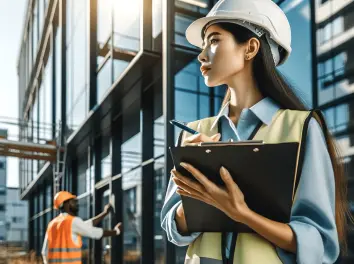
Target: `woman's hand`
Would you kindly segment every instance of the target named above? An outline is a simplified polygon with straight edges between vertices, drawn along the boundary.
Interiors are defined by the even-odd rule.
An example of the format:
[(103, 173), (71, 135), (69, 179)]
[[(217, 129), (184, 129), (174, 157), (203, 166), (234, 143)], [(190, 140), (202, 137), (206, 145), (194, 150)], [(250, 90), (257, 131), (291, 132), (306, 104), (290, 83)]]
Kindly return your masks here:
[(189, 164), (181, 163), (181, 165), (193, 175), (197, 179), (197, 183), (182, 175), (174, 169), (171, 173), (174, 175), (173, 179), (180, 189), (176, 190), (178, 194), (193, 198), (209, 204), (217, 208), (222, 211), (232, 219), (247, 225), (256, 232), (275, 245), (287, 251), (294, 253), (297, 251), (296, 236), (288, 224), (277, 222), (260, 215), (248, 208), (242, 192), (232, 178), (229, 172), (222, 167), (220, 170), (221, 179), (225, 182), (226, 188), (217, 186), (198, 170)]
[[(184, 140), (184, 145), (186, 146), (195, 145), (201, 142), (216, 142), (220, 140), (221, 136), (220, 132), (216, 134), (211, 137), (209, 137), (203, 134), (199, 133), (200, 134), (193, 135), (189, 137)], [(186, 233), (188, 232), (187, 227), (186, 219), (185, 218), (184, 209), (182, 204), (180, 204), (176, 210), (175, 219), (178, 230), (180, 234)]]
[(209, 137), (203, 134), (199, 133), (200, 134), (193, 135), (189, 137), (186, 138), (183, 143), (185, 146), (196, 145), (200, 143), (201, 142), (216, 142), (220, 140), (221, 136), (221, 134), (219, 133), (216, 134), (211, 137)]
[(180, 234), (184, 234), (188, 232), (187, 224), (186, 221), (185, 217), (184, 210), (182, 203), (178, 206), (178, 207), (176, 211), (175, 218), (176, 224), (178, 231)]
[(189, 164), (183, 163), (179, 164), (187, 170), (196, 178), (197, 182), (193, 181), (182, 175), (174, 169), (171, 171), (173, 175), (173, 180), (179, 188), (177, 191), (178, 194), (193, 198), (211, 205), (222, 211), (232, 219), (239, 222), (244, 222), (246, 214), (248, 213), (249, 209), (244, 199), (244, 195), (238, 186), (233, 180), (229, 172), (222, 166), (220, 170), (221, 179), (225, 182), (226, 188), (218, 186), (212, 182), (196, 168)]

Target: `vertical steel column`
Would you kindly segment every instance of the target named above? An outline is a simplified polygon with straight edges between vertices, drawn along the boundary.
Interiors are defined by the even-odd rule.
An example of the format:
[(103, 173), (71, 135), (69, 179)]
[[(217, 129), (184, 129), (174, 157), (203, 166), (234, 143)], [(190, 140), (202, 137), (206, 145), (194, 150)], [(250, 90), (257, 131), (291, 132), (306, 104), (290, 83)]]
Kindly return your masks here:
[(67, 14), (66, 10), (67, 6), (67, 0), (60, 0), (59, 5), (59, 24), (61, 27), (62, 32), (61, 37), (61, 92), (61, 132), (62, 130), (61, 137), (61, 142), (65, 142), (65, 137), (67, 124), (66, 113), (66, 86), (67, 88), (66, 77), (67, 76), (66, 69), (67, 60), (66, 51), (66, 47), (67, 37), (66, 39)]
[(33, 217), (34, 213), (34, 198), (35, 197), (31, 196), (29, 198), (28, 219), (29, 220), (28, 223), (29, 228), (28, 233), (28, 240), (29, 242), (28, 247), (29, 251), (33, 249), (34, 249), (34, 221), (30, 219)]
[[(41, 252), (41, 248), (40, 250), (39, 246), (41, 242), (40, 241), (40, 235), (39, 237), (40, 229), (40, 224), (39, 217), (36, 217), (35, 221), (37, 230), (35, 245), (36, 255), (39, 256)], [(36, 212), (37, 216), (39, 211), (40, 211), (40, 198), (39, 200), (40, 192), (38, 191), (34, 194), (38, 196), (37, 202), (37, 206), (36, 204), (38, 211)], [(41, 215), (40, 217), (42, 217)]]
[(312, 70), (312, 101), (313, 105), (312, 108), (317, 108), (318, 106), (318, 84), (317, 55), (317, 37), (316, 10), (316, 5), (315, 0), (309, 0), (310, 2), (310, 10), (311, 36), (311, 40)]
[[(101, 207), (102, 197), (99, 192), (94, 186), (96, 182), (98, 182), (101, 177), (101, 149), (102, 151), (101, 144), (101, 136), (94, 141), (94, 145), (92, 151), (91, 149), (91, 154), (93, 155), (90, 160), (93, 160), (94, 168), (94, 185), (90, 187), (93, 191), (93, 213), (92, 217), (100, 213), (102, 209)], [(93, 242), (94, 248), (94, 255), (93, 259), (94, 263), (101, 263), (101, 257), (102, 253), (101, 240), (94, 240), (94, 244)]]
[(88, 111), (93, 109), (97, 103), (97, 89), (96, 70), (97, 64), (96, 66), (97, 56), (97, 0), (88, 0), (89, 27), (88, 32), (89, 41), (88, 54), (89, 62), (88, 69), (89, 81), (88, 79), (89, 87), (89, 107)]
[[(122, 117), (119, 117), (116, 122), (112, 122), (112, 160), (111, 164), (112, 168), (112, 176), (115, 176), (121, 173), (121, 155), (122, 133)], [(111, 228), (113, 229), (115, 225), (119, 222), (123, 222), (123, 206), (122, 199), (123, 201), (122, 184), (122, 177), (112, 182), (111, 189), (112, 194), (114, 194), (114, 199), (115, 211), (111, 218)], [(118, 264), (123, 263), (123, 250), (124, 242), (123, 244), (124, 232), (124, 225), (128, 223), (123, 223), (123, 231), (120, 236), (112, 237), (111, 241), (111, 245), (113, 250), (111, 250), (111, 264)]]
[[(154, 245), (154, 163), (152, 162), (142, 167), (142, 218), (141, 222), (142, 228), (142, 238), (141, 242), (142, 254), (141, 263), (146, 264), (154, 263), (154, 254), (155, 250)], [(154, 150), (153, 130), (154, 126), (153, 107), (153, 89), (151, 88), (144, 93), (145, 83), (143, 82), (141, 89), (141, 106), (142, 114), (140, 127), (142, 136), (142, 160), (143, 162), (153, 158)], [(151, 51), (152, 47), (152, 0), (141, 0), (140, 3), (141, 7), (140, 18), (140, 48), (144, 51)], [(144, 77), (150, 79), (147, 75)]]
[[(154, 263), (154, 214), (154, 163), (152, 162), (142, 167), (142, 259), (141, 263), (145, 264)], [(141, 122), (142, 142), (142, 160), (143, 162), (153, 158), (154, 152), (154, 136), (153, 95), (153, 89), (151, 88), (144, 93), (143, 92), (141, 97), (142, 107), (142, 118)]]
[[(169, 171), (173, 168), (173, 164), (169, 154), (169, 146), (174, 145), (174, 128), (169, 124), (169, 120), (173, 119), (175, 114), (174, 111), (174, 103), (175, 99), (174, 92), (174, 58), (173, 60), (174, 51), (172, 45), (174, 41), (174, 19), (175, 15), (174, 10), (174, 1), (163, 0), (163, 6), (162, 10), (163, 14), (163, 22), (162, 27), (163, 37), (162, 35), (163, 41), (162, 63), (163, 67), (162, 71), (163, 78), (162, 82), (163, 98), (163, 109), (165, 138), (164, 142), (165, 168), (164, 187), (166, 190), (170, 175)], [(166, 235), (164, 237), (166, 257), (166, 263), (172, 264), (175, 263), (175, 249), (173, 245), (167, 241)]]
[(52, 79), (52, 99), (51, 97), (52, 103), (52, 135), (51, 135), (53, 139), (55, 138), (56, 134), (56, 117), (57, 113), (56, 112), (56, 77), (57, 79), (56, 72), (56, 61), (55, 42), (55, 31), (53, 23), (51, 26), (51, 32), (52, 32), (50, 40), (50, 49), (52, 53)]

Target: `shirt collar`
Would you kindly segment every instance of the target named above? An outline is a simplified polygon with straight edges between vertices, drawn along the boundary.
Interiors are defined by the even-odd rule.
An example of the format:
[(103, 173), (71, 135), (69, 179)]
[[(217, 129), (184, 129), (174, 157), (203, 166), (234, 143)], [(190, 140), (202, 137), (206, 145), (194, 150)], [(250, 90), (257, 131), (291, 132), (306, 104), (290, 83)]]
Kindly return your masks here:
[[(249, 109), (254, 113), (257, 118), (265, 124), (268, 125), (270, 124), (273, 118), (273, 117), (280, 108), (280, 106), (269, 97), (265, 97), (250, 108)], [(229, 102), (222, 107), (213, 123), (211, 127), (212, 130), (218, 122), (221, 117), (224, 116), (228, 116), (229, 112)]]

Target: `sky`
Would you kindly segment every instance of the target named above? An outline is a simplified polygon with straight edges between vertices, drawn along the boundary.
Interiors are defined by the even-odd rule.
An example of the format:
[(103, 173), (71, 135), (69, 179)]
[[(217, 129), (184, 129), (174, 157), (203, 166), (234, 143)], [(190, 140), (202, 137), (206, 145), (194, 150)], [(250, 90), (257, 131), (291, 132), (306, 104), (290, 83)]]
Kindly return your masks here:
[[(4, 124), (3, 121), (10, 121), (3, 118), (5, 117), (18, 118), (18, 88), (17, 63), (19, 54), (20, 42), (22, 35), (24, 22), (25, 12), (28, 0), (0, 0), (0, 57), (2, 61), (0, 64), (0, 78), (1, 82), (0, 87), (0, 129), (8, 129), (8, 133), (10, 136), (18, 136), (18, 127), (13, 125)], [(11, 158), (7, 158), (7, 185), (11, 187), (18, 187), (19, 183), (18, 174), (19, 176), (19, 170), (18, 159), (10, 157)]]

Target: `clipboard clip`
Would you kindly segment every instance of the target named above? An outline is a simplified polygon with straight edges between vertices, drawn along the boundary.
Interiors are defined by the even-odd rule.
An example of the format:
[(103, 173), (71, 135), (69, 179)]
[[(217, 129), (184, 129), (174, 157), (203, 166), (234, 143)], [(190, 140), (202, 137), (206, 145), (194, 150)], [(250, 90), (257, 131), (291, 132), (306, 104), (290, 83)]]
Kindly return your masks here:
[(237, 146), (244, 145), (255, 146), (264, 145), (264, 141), (262, 140), (245, 140), (247, 141), (243, 141), (225, 142), (200, 142), (197, 146), (203, 147), (204, 146), (210, 147), (211, 146)]

